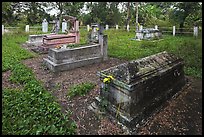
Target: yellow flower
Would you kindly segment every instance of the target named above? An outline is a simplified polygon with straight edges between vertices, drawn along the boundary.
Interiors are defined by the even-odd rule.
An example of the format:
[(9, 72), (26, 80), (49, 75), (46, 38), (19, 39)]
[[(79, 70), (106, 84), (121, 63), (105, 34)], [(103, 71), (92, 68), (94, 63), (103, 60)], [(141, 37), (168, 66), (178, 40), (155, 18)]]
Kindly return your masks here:
[(99, 29), (100, 28), (96, 28), (97, 32)]
[(114, 79), (113, 76), (109, 76), (111, 75), (107, 76), (107, 77), (103, 79), (103, 83), (110, 83), (110, 81)]
[(107, 83), (108, 82), (109, 84), (110, 80), (109, 78), (104, 78), (103, 81), (103, 83)]

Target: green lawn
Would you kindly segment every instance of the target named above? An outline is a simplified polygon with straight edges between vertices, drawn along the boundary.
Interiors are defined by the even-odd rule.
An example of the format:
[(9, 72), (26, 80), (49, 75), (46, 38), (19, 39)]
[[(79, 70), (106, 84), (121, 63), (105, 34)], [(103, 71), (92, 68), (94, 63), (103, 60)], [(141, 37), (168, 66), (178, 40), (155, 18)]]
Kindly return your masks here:
[[(2, 73), (8, 70), (11, 70), (11, 75), (9, 79), (11, 82), (21, 84), (24, 89), (3, 89), (2, 94), (2, 134), (16, 134), (20, 135), (31, 134), (45, 134), (43, 135), (52, 134), (74, 134), (76, 127), (75, 123), (69, 119), (69, 113), (63, 114), (61, 111), (60, 105), (56, 103), (51, 94), (43, 88), (41, 81), (36, 80), (32, 70), (23, 65), (20, 61), (29, 58), (39, 56), (21, 48), (20, 44), (24, 43), (28, 38), (29, 33), (21, 32), (10, 34), (4, 34), (2, 37)], [(185, 60), (185, 74), (195, 77), (202, 78), (202, 38), (200, 37), (196, 39), (191, 36), (178, 36), (174, 37), (170, 35), (164, 35), (162, 40), (158, 40), (154, 42), (150, 41), (134, 41), (129, 39), (134, 38), (135, 34), (134, 32), (129, 32), (121, 30), (109, 30), (103, 32), (108, 35), (108, 56), (122, 59), (133, 60), (154, 54), (165, 50), (175, 54)], [(80, 44), (86, 43), (87, 35), (87, 31), (84, 29), (80, 29)], [(40, 35), (40, 31), (35, 33)], [(33, 32), (29, 34), (34, 34)]]
[(9, 79), (11, 82), (21, 84), (23, 87), (23, 89), (3, 89), (2, 94), (2, 134), (7, 135), (7, 134), (12, 135), (64, 135), (75, 134), (76, 124), (69, 118), (70, 112), (65, 113), (67, 114), (62, 113), (60, 105), (56, 102), (51, 94), (43, 88), (41, 81), (36, 80), (32, 70), (27, 67), (21, 63), (21, 60), (32, 57), (37, 56), (36, 54), (33, 54), (20, 47), (20, 44), (26, 41), (29, 35), (22, 32), (10, 35), (6, 35), (2, 36), (2, 60), (3, 66), (2, 71), (11, 70), (11, 75)]

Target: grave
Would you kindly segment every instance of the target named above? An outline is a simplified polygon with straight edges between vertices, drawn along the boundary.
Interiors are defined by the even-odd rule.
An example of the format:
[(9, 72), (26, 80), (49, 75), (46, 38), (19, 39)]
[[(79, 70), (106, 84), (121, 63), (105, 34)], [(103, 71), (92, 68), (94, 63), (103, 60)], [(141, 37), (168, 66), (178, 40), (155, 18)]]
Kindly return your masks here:
[[(35, 46), (32, 50), (39, 53), (48, 53), (48, 49), (50, 48), (54, 48), (54, 47), (62, 45), (67, 44), (79, 43), (80, 36), (79, 31), (79, 21), (77, 21), (75, 17), (69, 16), (64, 16), (63, 18), (69, 21), (73, 24), (73, 26), (71, 30), (67, 31), (67, 34), (57, 34), (59, 31), (59, 21), (57, 20), (51, 23), (54, 23), (52, 32), (54, 33), (48, 34), (31, 35), (30, 34), (29, 39), (26, 43), (30, 45)], [(45, 30), (45, 28), (43, 27), (44, 29), (42, 30)], [(44, 19), (43, 22), (45, 22)]]
[(147, 29), (142, 29), (137, 31), (135, 36), (135, 40), (145, 40), (160, 39), (162, 37), (162, 33), (157, 29), (151, 28), (145, 28)]
[(45, 51), (48, 51), (49, 48), (53, 48), (57, 45), (60, 46), (58, 45), (70, 44), (79, 43), (79, 21), (77, 21), (75, 17), (69, 16), (65, 16), (62, 18), (66, 18), (65, 19), (70, 21), (73, 25), (73, 27), (68, 34), (59, 34), (47, 35), (43, 37), (43, 44), (39, 47), (41, 48)]
[(85, 66), (90, 64), (97, 63), (101, 62), (107, 59), (107, 35), (102, 35), (104, 34), (100, 33), (99, 38), (97, 43), (95, 43), (93, 42), (87, 45), (84, 45), (80, 47), (74, 47), (72, 48), (68, 46), (70, 45), (64, 45), (60, 48), (59, 49), (55, 48), (50, 48), (48, 53), (48, 57), (46, 58), (44, 58), (44, 62), (47, 67), (52, 71), (54, 72), (58, 72), (73, 69), (79, 67)]
[[(101, 71), (97, 73), (100, 79), (100, 92), (98, 97), (96, 97), (94, 102), (89, 106), (92, 110), (103, 107), (101, 106), (106, 102), (105, 109), (114, 117), (118, 119), (120, 122), (131, 130), (134, 130), (136, 126), (142, 121), (149, 117), (154, 112), (161, 107), (163, 103), (169, 99), (182, 89), (186, 82), (183, 69), (184, 65), (184, 61), (172, 54), (168, 53), (165, 51), (160, 53), (143, 58), (132, 61), (109, 68)], [(103, 82), (109, 77), (110, 83)], [(113, 77), (113, 79), (110, 78)]]
[(38, 46), (42, 45), (43, 41), (43, 37), (47, 35), (48, 34), (41, 34), (37, 35), (29, 35), (28, 41), (26, 41), (27, 44), (33, 46)]

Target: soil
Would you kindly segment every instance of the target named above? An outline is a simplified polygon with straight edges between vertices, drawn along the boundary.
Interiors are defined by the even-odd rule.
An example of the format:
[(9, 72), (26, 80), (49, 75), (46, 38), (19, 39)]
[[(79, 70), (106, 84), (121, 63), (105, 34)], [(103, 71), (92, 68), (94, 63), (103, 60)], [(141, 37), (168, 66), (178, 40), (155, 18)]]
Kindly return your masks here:
[[(70, 110), (73, 112), (71, 117), (77, 124), (77, 135), (105, 135), (128, 134), (127, 130), (122, 126), (118, 124), (116, 120), (112, 119), (107, 115), (101, 116), (97, 115), (92, 111), (87, 108), (93, 102), (95, 97), (99, 95), (99, 77), (96, 75), (98, 71), (106, 69), (113, 66), (118, 65), (127, 61), (114, 58), (109, 58), (108, 60), (101, 63), (86, 66), (70, 70), (57, 73), (53, 73), (49, 70), (43, 65), (43, 58), (47, 57), (47, 54), (42, 54), (36, 57), (22, 61), (25, 65), (32, 69), (35, 74), (37, 79), (42, 81), (47, 90), (55, 97), (56, 101), (60, 103), (63, 111)], [(181, 135), (202, 135), (202, 79), (196, 79), (192, 77), (187, 77), (189, 81), (189, 85), (182, 91), (180, 91), (179, 95), (172, 99), (167, 102), (164, 108), (157, 113), (152, 116), (147, 122), (139, 127), (137, 134), (144, 135)], [(84, 96), (77, 96), (71, 99), (66, 96), (71, 85), (83, 83), (81, 82), (91, 82), (96, 84), (95, 88), (88, 93)], [(3, 86), (4, 87), (18, 88), (20, 86), (11, 83), (8, 79), (11, 72), (7, 71), (2, 74)]]

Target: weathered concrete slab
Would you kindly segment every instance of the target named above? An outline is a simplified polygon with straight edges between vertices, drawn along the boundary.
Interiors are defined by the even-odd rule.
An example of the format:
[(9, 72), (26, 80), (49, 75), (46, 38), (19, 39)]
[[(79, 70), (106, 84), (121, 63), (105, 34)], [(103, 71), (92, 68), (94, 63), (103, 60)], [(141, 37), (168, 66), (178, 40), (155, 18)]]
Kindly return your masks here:
[(40, 34), (38, 35), (29, 35), (28, 41), (25, 42), (28, 44), (34, 46), (38, 46), (42, 45), (43, 41), (43, 37), (49, 34)]
[[(80, 47), (72, 48), (65, 48), (57, 49), (53, 48), (49, 49), (48, 56), (47, 58), (44, 58), (44, 61), (46, 65), (51, 71), (56, 72), (67, 70), (68, 70), (79, 67), (95, 63), (98, 63), (102, 61), (107, 59), (107, 51), (107, 35), (100, 37), (103, 40), (100, 40), (100, 43), (96, 44), (92, 44)], [(104, 41), (106, 42), (101, 42)]]
[[(160, 106), (167, 100), (180, 90), (182, 89), (186, 82), (185, 80), (183, 66), (184, 68), (184, 61), (172, 54), (166, 52), (162, 52), (151, 56), (126, 63), (98, 72), (101, 81), (101, 85), (103, 85), (100, 90), (100, 96), (95, 100), (99, 106), (105, 99), (108, 103), (107, 110), (114, 116), (118, 115), (118, 120), (127, 126), (127, 127), (132, 128), (143, 119), (148, 117)], [(103, 79), (110, 75), (115, 79), (109, 84), (103, 84)]]

